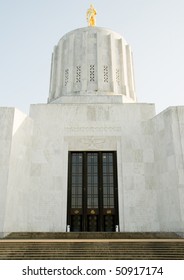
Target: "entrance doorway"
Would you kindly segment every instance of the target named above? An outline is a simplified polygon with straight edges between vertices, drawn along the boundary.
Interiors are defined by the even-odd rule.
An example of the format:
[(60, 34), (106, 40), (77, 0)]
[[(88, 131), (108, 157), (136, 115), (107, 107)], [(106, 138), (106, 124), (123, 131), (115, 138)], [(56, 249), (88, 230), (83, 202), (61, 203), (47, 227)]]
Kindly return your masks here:
[(83, 231), (96, 232), (98, 231), (111, 232), (115, 231), (115, 226), (118, 225), (118, 197), (117, 174), (117, 165), (116, 152), (69, 152), (69, 162), (68, 185), (68, 211), (67, 224), (70, 225), (70, 230), (74, 232), (79, 232)]

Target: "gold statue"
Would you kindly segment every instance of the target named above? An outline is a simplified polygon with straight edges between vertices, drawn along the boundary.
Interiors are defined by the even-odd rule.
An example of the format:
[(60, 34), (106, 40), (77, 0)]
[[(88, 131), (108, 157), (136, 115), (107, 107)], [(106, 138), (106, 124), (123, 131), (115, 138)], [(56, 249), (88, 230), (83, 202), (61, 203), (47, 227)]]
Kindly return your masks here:
[(95, 26), (96, 24), (96, 15), (97, 13), (93, 6), (94, 5), (90, 5), (90, 8), (87, 10), (86, 17), (88, 24), (88, 26)]

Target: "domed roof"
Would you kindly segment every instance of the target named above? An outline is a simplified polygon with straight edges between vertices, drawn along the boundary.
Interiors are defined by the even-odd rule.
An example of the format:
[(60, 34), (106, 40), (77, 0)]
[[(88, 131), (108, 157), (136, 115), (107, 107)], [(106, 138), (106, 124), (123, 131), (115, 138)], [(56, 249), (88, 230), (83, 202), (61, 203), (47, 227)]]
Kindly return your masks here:
[(97, 27), (86, 27), (84, 28), (77, 29), (66, 34), (59, 40), (58, 44), (54, 49), (52, 59), (49, 103), (61, 103), (62, 97), (71, 96), (79, 96), (83, 97), (91, 95), (96, 96), (121, 96), (124, 101), (122, 102), (135, 102), (136, 98), (134, 88), (132, 53), (130, 47), (126, 42), (121, 35), (105, 28)]

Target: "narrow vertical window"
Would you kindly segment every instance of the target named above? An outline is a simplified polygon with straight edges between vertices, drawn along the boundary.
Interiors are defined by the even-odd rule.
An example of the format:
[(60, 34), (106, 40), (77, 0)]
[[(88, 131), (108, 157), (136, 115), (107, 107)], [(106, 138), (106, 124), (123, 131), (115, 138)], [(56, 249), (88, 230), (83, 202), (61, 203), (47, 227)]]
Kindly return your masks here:
[(87, 207), (90, 208), (97, 208), (98, 206), (98, 154), (96, 153), (88, 153), (87, 156)]
[(104, 83), (108, 83), (109, 81), (109, 68), (106, 64), (104, 67)]
[(72, 167), (71, 174), (72, 172), (71, 189), (71, 204), (72, 208), (82, 208), (82, 178), (83, 174), (82, 169), (82, 153), (73, 153), (72, 156)]
[(81, 81), (81, 66), (76, 66), (76, 83), (80, 83)]
[(102, 159), (103, 163), (103, 207), (106, 208), (113, 208), (114, 206), (114, 183), (113, 164), (113, 154), (111, 153), (103, 153)]
[(120, 70), (118, 69), (116, 69), (116, 82), (119, 87), (120, 85)]
[(95, 65), (90, 65), (90, 77), (89, 78), (90, 82), (94, 82), (95, 80)]
[(65, 69), (65, 85), (66, 87), (69, 81), (69, 69)]

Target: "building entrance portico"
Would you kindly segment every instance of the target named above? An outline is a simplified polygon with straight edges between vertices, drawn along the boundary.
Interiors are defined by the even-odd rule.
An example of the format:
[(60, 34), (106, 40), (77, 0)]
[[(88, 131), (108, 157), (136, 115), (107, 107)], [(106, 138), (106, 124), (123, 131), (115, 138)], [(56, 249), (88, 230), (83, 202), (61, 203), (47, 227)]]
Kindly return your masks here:
[(118, 225), (118, 199), (117, 176), (116, 152), (69, 152), (69, 165), (68, 188), (68, 219), (67, 223), (70, 227), (71, 231), (77, 232), (84, 231), (94, 232), (99, 231), (111, 232), (115, 231), (115, 226)]

